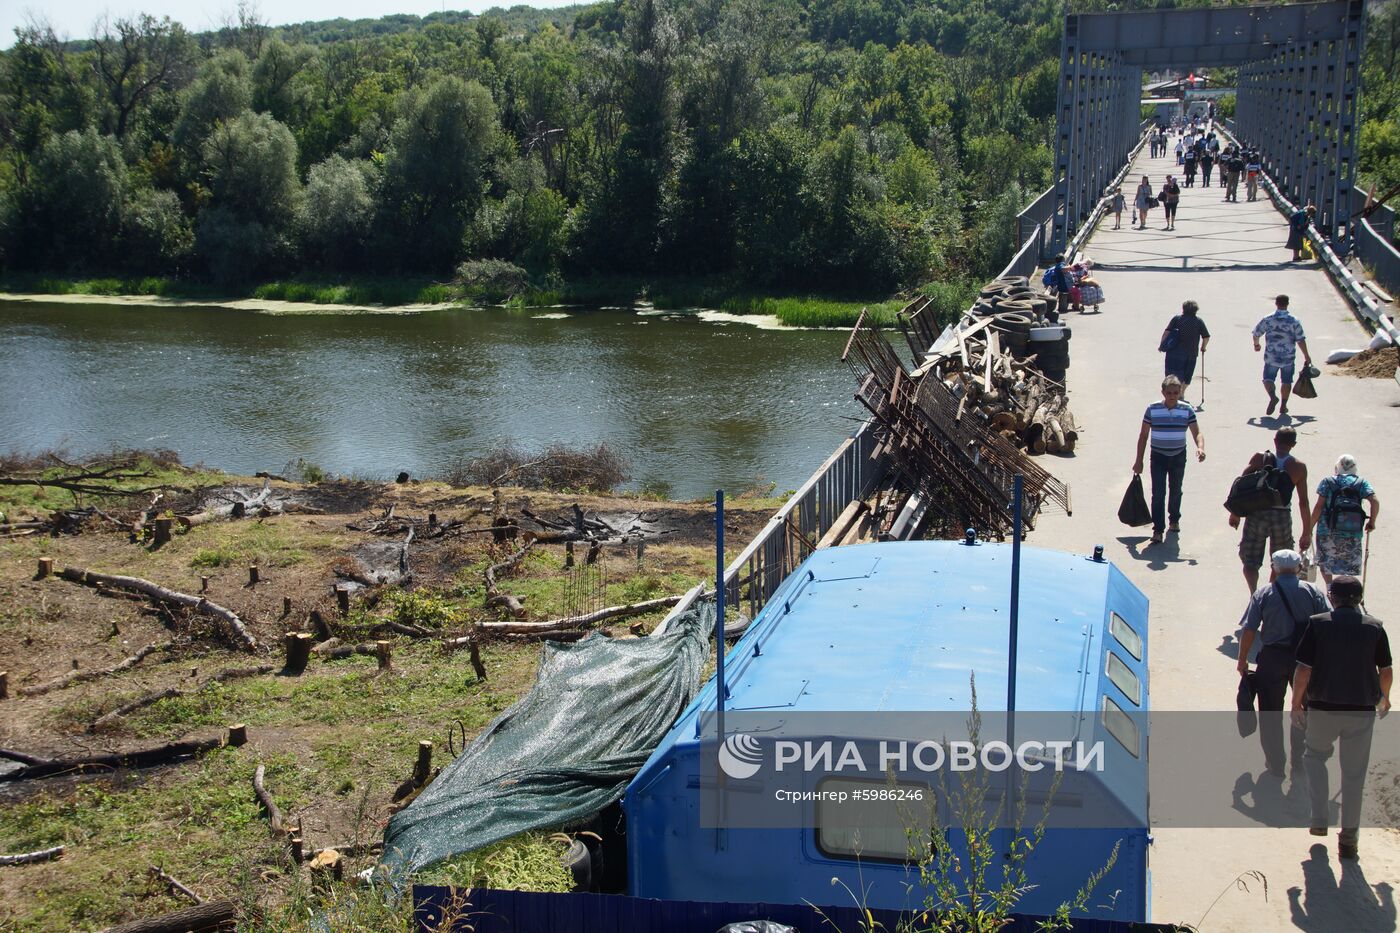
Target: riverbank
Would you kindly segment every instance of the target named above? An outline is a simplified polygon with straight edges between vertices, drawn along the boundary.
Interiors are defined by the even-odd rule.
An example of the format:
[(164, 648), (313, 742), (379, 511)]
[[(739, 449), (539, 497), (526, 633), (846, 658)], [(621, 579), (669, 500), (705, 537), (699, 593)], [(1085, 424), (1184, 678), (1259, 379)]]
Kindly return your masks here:
[[(0, 301), (221, 308), (272, 314), (409, 314), (463, 307), (500, 307), (517, 310), (569, 307), (631, 307), (639, 304), (659, 310), (681, 311), (708, 310), (731, 315), (769, 318), (788, 327), (850, 327), (863, 311), (878, 326), (893, 326), (896, 314), (913, 295), (864, 300), (841, 296), (758, 294), (724, 281), (701, 279), (584, 278), (550, 287), (531, 287), (509, 294), (459, 283), (412, 279), (367, 278), (344, 281), (322, 281), (300, 278), (236, 287), (221, 287), (170, 277), (116, 278), (73, 278), (29, 276), (0, 276)], [(976, 290), (961, 283), (928, 283), (917, 290), (933, 298), (940, 315), (950, 320), (970, 303)]]
[[(419, 740), (435, 741), (433, 764), (441, 765), (534, 683), (539, 641), (489, 634), (475, 626), (503, 618), (490, 607), (485, 570), (517, 551), (520, 541), (492, 541), (493, 490), (449, 483), (273, 482), (271, 515), (197, 523), (160, 545), (127, 532), (151, 496), (84, 498), (102, 509), (57, 537), (19, 526), (0, 542), (0, 668), (9, 672), (9, 699), (0, 700), (0, 746), (47, 758), (67, 758), (218, 738), (235, 722), (245, 724), (248, 738), (163, 767), (0, 783), (0, 853), (66, 846), (62, 859), (6, 869), (0, 879), (0, 928), (45, 931), (93, 929), (186, 906), (166, 885), (151, 885), (147, 865), (157, 865), (207, 899), (226, 897), (238, 904), (241, 930), (317, 930), (328, 915), (333, 929), (404, 930), (409, 907), (348, 883), (354, 873), (371, 865), (398, 787), (412, 773)], [(615, 542), (573, 564), (564, 543), (539, 542), (510, 570), (497, 570), (501, 589), (524, 602), (526, 621), (543, 621), (682, 593), (713, 572), (711, 507), (704, 504), (504, 487), (499, 506), (508, 525), (526, 526), (526, 514), (567, 521), (575, 509), (622, 527), (636, 515), (659, 533), (644, 549)], [(568, 840), (532, 832), (425, 871), (422, 881), (561, 891), (572, 883), (558, 860)], [(138, 459), (126, 488), (166, 487), (161, 506), (182, 515), (260, 491), (264, 480), (185, 468), (160, 455)], [(197, 593), (237, 614), (260, 645), (251, 655), (203, 616), (87, 588), (56, 576), (64, 566), (141, 577), (178, 592)], [(346, 847), (345, 881), (316, 890), (258, 804), (252, 778), (261, 765), (268, 794), (302, 835), (304, 851)], [(339, 610), (330, 585), (401, 545), (410, 525), (418, 531), (409, 547), (412, 581), (358, 590), (347, 613)], [(0, 512), (19, 524), (80, 504), (60, 489), (0, 486)], [(778, 500), (738, 499), (726, 514), (736, 548), (764, 525)], [(320, 645), (300, 674), (281, 671), (285, 631), (315, 631)], [(661, 608), (618, 620), (608, 634), (617, 639), (644, 637), (667, 612)], [(466, 652), (447, 649), (451, 637), (481, 632), (478, 672)], [(38, 558), (52, 557), (56, 574), (36, 580)], [(374, 643), (387, 644), (392, 662), (381, 670)], [(154, 646), (137, 661), (104, 675), (145, 646)], [(145, 705), (92, 724), (135, 699)]]

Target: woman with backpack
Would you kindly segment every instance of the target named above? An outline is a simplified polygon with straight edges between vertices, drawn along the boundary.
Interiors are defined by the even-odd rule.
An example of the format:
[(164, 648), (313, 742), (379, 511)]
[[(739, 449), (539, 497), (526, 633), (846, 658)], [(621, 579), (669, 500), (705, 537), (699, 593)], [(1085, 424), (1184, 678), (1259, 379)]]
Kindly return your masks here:
[[(1374, 529), (1379, 510), (1379, 502), (1370, 483), (1358, 475), (1357, 461), (1350, 455), (1341, 455), (1334, 468), (1334, 476), (1323, 479), (1318, 487), (1312, 517), (1318, 554), (1318, 565), (1325, 580), (1330, 584), (1332, 577), (1338, 575), (1360, 576), (1363, 570), (1364, 536)], [(1367, 500), (1371, 505), (1369, 517), (1363, 505)]]

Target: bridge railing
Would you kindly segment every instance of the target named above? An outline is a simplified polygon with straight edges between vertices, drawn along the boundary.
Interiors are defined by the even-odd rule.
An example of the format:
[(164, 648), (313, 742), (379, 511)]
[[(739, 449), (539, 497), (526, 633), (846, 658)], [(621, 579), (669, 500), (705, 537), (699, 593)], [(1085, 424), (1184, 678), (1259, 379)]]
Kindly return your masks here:
[[(872, 424), (867, 421), (850, 438), (846, 439), (787, 501), (725, 570), (726, 606), (744, 611), (752, 620), (782, 582), (807, 557), (850, 504), (865, 497), (889, 469)], [(705, 587), (701, 584), (688, 592), (662, 623), (662, 628), (704, 596)]]

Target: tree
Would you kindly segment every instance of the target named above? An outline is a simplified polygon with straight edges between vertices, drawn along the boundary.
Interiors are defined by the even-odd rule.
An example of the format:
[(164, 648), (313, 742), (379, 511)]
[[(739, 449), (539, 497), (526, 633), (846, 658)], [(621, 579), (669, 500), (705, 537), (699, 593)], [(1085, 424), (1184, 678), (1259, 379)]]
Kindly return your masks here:
[(263, 46), (254, 66), (252, 76), (252, 104), (255, 109), (270, 113), (275, 119), (286, 122), (292, 118), (299, 106), (294, 81), (315, 56), (313, 50), (306, 46), (290, 46), (281, 40), (274, 38)]
[(192, 226), (174, 192), (145, 188), (134, 192), (126, 204), (122, 219), (121, 244), (125, 265), (136, 271), (152, 274), (167, 274), (181, 271), (193, 251), (194, 237)]
[(245, 112), (227, 123), (219, 124), (202, 148), (213, 203), (203, 211), (196, 226), (196, 248), (212, 275), (224, 282), (250, 278), (287, 257), (291, 247), (287, 235), (300, 203), (301, 187), (297, 172), (297, 146), (289, 129), (268, 115)]
[(489, 92), (478, 83), (445, 76), (421, 94), (412, 94), (393, 129), (384, 162), (378, 228), (385, 252), (392, 255), (401, 269), (450, 270), (458, 253), (466, 227), (482, 198), (482, 179), (501, 149), (496, 109)]
[(309, 261), (326, 267), (354, 270), (363, 262), (363, 250), (374, 212), (373, 178), (374, 168), (370, 162), (361, 160), (352, 161), (335, 155), (311, 168), (297, 219), (297, 228), (305, 256)]
[(194, 161), (199, 157), (202, 146), (219, 123), (229, 121), (249, 108), (252, 98), (246, 58), (238, 51), (227, 50), (214, 56), (202, 65), (196, 78), (183, 93), (179, 116), (174, 129), (173, 141), (189, 161)]
[(260, 222), (274, 229), (284, 229), (294, 217), (302, 192), (296, 168), (297, 150), (295, 140), (287, 127), (266, 114), (245, 112), (228, 122), (218, 125), (203, 147), (203, 155), (214, 205), (227, 209), (240, 218)]
[(94, 42), (94, 68), (114, 113), (111, 130), (119, 140), (125, 137), (138, 110), (162, 86), (178, 87), (184, 83), (192, 56), (193, 44), (182, 26), (165, 17), (160, 20), (144, 14), (134, 20), (120, 18), (111, 23), (100, 22)]
[(127, 187), (127, 173), (119, 145), (112, 137), (99, 135), (94, 127), (81, 132), (74, 130), (50, 137), (42, 146), (35, 161), (29, 185), (20, 192), (20, 204), (14, 232), (14, 253), (32, 267), (61, 269), (99, 266), (112, 257), (121, 222), (122, 207)]

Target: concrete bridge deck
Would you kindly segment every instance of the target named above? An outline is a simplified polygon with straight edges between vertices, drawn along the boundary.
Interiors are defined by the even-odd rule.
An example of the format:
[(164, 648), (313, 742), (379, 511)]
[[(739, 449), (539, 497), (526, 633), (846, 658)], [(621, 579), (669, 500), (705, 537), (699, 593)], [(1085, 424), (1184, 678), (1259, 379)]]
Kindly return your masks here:
[[(1231, 482), (1254, 452), (1269, 447), (1275, 428), (1290, 423), (1299, 430), (1298, 456), (1307, 463), (1313, 488), (1341, 453), (1352, 453), (1388, 508), (1371, 539), (1367, 603), (1400, 643), (1400, 588), (1396, 584), (1400, 545), (1395, 503), (1400, 480), (1399, 386), (1390, 379), (1358, 379), (1321, 362), (1333, 348), (1365, 346), (1368, 336), (1319, 264), (1289, 264), (1286, 222), (1261, 190), (1259, 202), (1247, 203), (1241, 184), (1240, 203), (1223, 203), (1223, 188), (1183, 188), (1175, 233), (1165, 231), (1162, 209), (1153, 210), (1147, 230), (1111, 228), (1111, 214), (1084, 250), (1098, 264), (1107, 299), (1101, 314), (1068, 315), (1073, 331), (1070, 388), (1084, 437), (1075, 456), (1045, 463), (1075, 490), (1075, 515), (1043, 515), (1031, 543), (1087, 551), (1096, 543), (1151, 597), (1153, 714), (1173, 710), (1233, 710), (1236, 685), (1234, 641), (1237, 623), (1248, 597), (1236, 551), (1238, 539), (1221, 504)], [(1249, 828), (1156, 831), (1152, 856), (1154, 921), (1198, 924), (1217, 894), (1224, 893), (1201, 925), (1204, 930), (1262, 930), (1395, 931), (1395, 884), (1400, 884), (1400, 829), (1363, 828), (1360, 862), (1339, 862), (1334, 832), (1324, 843), (1303, 829)], [(1207, 403), (1200, 417), (1208, 458), (1187, 463), (1181, 535), (1149, 545), (1150, 529), (1129, 529), (1116, 522), (1116, 506), (1129, 479), (1142, 412), (1159, 394), (1163, 356), (1156, 350), (1163, 327), (1185, 299), (1195, 299), (1213, 336), (1187, 400)], [(1261, 385), (1262, 355), (1252, 351), (1250, 331), (1280, 292), (1290, 295), (1316, 364), (1323, 369), (1316, 400), (1295, 400), (1290, 417), (1264, 417), (1266, 398)], [(1400, 808), (1400, 748), (1373, 747), (1367, 807), (1389, 804), (1393, 826)], [(1134, 164), (1125, 196), (1145, 173), (1158, 191), (1168, 171), (1179, 176), (1174, 156), (1151, 159), (1144, 150)], [(1256, 881), (1249, 892), (1234, 889), (1235, 877), (1256, 870), (1268, 877), (1268, 899)], [(1261, 752), (1257, 773), (1243, 781), (1250, 792), (1281, 792), (1266, 786)]]

